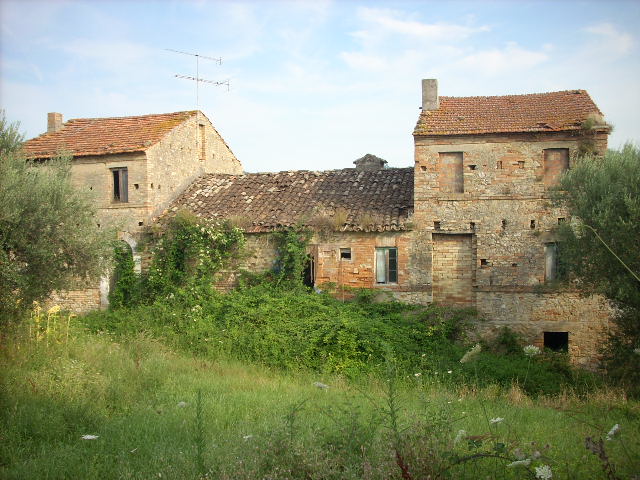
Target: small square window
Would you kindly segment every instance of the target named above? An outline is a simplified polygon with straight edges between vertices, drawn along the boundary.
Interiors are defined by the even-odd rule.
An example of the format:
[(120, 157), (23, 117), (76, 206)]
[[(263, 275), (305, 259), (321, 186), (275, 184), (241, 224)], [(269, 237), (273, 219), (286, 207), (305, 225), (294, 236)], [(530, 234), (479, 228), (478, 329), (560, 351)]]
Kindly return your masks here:
[(384, 248), (376, 248), (376, 284), (382, 284), (397, 283), (398, 279), (398, 261), (397, 248), (393, 247), (386, 247)]
[(351, 260), (352, 258), (351, 248), (340, 248), (340, 259), (343, 260)]
[(563, 352), (568, 352), (569, 340), (568, 336), (568, 332), (544, 332), (544, 347), (554, 351)]
[(441, 230), (441, 222), (439, 221), (434, 221), (434, 230)]
[(501, 169), (503, 168), (503, 164), (502, 161), (497, 161), (496, 164), (496, 169)]
[(523, 161), (518, 161), (518, 168), (520, 169), (524, 169), (525, 167), (525, 162)]

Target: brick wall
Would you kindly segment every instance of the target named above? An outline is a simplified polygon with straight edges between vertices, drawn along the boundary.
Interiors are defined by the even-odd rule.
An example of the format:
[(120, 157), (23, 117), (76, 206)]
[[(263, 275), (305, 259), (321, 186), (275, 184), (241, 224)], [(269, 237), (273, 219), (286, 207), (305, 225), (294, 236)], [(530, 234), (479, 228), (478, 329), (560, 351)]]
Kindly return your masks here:
[(433, 279), (433, 301), (443, 304), (462, 306), (472, 306), (476, 303), (473, 288), (475, 278), (475, 255), (472, 234), (439, 234), (433, 233), (433, 261), (432, 265)]

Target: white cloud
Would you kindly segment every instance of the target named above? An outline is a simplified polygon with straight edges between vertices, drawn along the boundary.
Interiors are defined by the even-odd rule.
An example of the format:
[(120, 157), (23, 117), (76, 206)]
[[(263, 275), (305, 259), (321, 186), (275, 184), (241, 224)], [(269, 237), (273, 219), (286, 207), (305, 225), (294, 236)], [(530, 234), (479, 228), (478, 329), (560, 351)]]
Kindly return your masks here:
[(616, 28), (612, 23), (601, 23), (585, 28), (585, 31), (599, 37), (597, 40), (598, 44), (597, 45), (599, 51), (605, 51), (615, 55), (625, 55), (631, 51), (635, 44), (635, 40), (632, 35)]
[(406, 36), (420, 38), (432, 41), (454, 42), (464, 40), (473, 34), (480, 32), (484, 32), (489, 30), (489, 26), (472, 27), (464, 25), (440, 22), (430, 24), (407, 18), (406, 15), (394, 10), (362, 7), (359, 11), (360, 18), (376, 27), (376, 31), (364, 31), (356, 32), (356, 36), (360, 38), (364, 38), (372, 35), (384, 33), (398, 34)]
[(458, 66), (471, 71), (476, 74), (481, 74), (489, 76), (493, 76), (509, 72), (513, 72), (517, 71), (521, 73), (534, 67), (550, 59), (547, 54), (542, 52), (529, 50), (520, 47), (515, 43), (511, 42), (501, 49), (494, 49), (479, 51), (462, 58), (457, 64)]

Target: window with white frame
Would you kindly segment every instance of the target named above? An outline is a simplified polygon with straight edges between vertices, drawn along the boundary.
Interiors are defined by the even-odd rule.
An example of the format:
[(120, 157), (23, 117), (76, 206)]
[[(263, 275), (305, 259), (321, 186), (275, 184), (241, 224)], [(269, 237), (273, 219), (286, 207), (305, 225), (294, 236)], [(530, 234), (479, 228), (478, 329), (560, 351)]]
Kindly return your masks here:
[(383, 247), (381, 248), (376, 248), (376, 284), (382, 284), (397, 283), (398, 279), (398, 259), (397, 248), (393, 247)]

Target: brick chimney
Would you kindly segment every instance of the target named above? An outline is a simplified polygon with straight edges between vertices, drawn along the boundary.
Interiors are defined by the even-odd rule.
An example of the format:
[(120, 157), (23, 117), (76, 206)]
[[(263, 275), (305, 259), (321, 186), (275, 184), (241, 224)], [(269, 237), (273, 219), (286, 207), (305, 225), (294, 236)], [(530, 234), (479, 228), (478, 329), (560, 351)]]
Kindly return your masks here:
[(47, 114), (47, 133), (57, 132), (61, 130), (63, 125), (63, 116), (61, 113), (51, 112)]
[(422, 110), (425, 111), (435, 110), (439, 108), (439, 104), (438, 89), (437, 79), (422, 79)]

